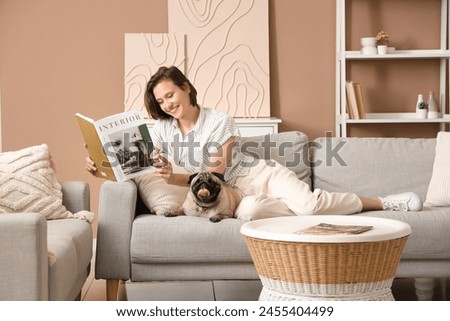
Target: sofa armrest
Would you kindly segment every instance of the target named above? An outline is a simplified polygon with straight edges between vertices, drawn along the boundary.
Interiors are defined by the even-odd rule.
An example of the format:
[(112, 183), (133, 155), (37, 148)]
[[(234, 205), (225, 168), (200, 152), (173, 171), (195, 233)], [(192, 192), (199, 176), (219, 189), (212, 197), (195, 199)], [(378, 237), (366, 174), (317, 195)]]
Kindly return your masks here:
[(62, 181), (61, 184), (63, 196), (63, 203), (67, 210), (74, 213), (84, 210), (90, 211), (90, 191), (88, 183), (80, 181)]
[(133, 181), (120, 182), (106, 181), (100, 188), (96, 252), (95, 277), (98, 279), (117, 279), (128, 280), (130, 277), (130, 247), (132, 226), (135, 215), (136, 202), (137, 196), (137, 187)]
[(41, 215), (34, 213), (5, 213), (0, 215), (0, 260), (1, 264), (0, 283), (2, 285), (0, 289), (0, 301), (7, 300), (48, 300), (48, 266), (47, 233), (47, 224), (45, 218)]

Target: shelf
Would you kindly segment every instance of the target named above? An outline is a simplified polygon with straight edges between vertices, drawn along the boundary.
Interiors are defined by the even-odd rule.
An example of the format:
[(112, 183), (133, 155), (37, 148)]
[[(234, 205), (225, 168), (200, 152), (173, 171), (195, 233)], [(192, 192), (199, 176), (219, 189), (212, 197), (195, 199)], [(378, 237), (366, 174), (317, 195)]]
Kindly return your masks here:
[[(423, 49), (396, 50), (384, 55), (363, 55), (360, 50), (350, 50), (346, 46), (350, 42), (346, 39), (348, 28), (353, 27), (352, 36), (361, 36), (355, 25), (350, 25), (346, 20), (346, 5), (349, 0), (336, 0), (336, 92), (335, 96), (336, 100), (335, 106), (336, 112), (336, 137), (347, 137), (349, 125), (370, 124), (438, 124), (441, 130), (449, 130), (450, 116), (447, 103), (449, 88), (448, 75), (450, 71), (450, 46), (448, 42), (449, 34), (450, 0), (440, 0), (440, 44), (430, 45), (435, 48)], [(407, 66), (423, 61), (428, 60), (435, 64), (439, 64), (439, 70), (433, 70), (432, 75), (436, 74), (436, 80), (440, 84), (436, 94), (439, 99), (440, 111), (447, 113), (444, 117), (436, 119), (418, 119), (413, 108), (409, 109), (414, 112), (395, 112), (405, 108), (396, 109), (392, 105), (392, 113), (366, 113), (366, 119), (349, 119), (348, 115), (347, 82), (352, 80), (355, 74), (359, 75), (358, 83), (366, 83), (359, 68), (363, 65), (367, 66), (368, 71), (379, 67), (376, 63), (388, 63), (389, 67), (396, 65)], [(407, 24), (411, 29), (411, 36), (413, 40), (420, 40), (414, 38), (414, 29), (420, 28), (420, 24), (416, 26)], [(350, 105), (355, 105), (355, 99), (350, 95)], [(374, 92), (380, 87), (375, 84), (370, 89)], [(437, 10), (438, 3), (432, 2), (433, 10)], [(421, 5), (428, 5), (427, 0), (422, 0)], [(415, 92), (411, 92), (409, 97), (417, 97)], [(359, 47), (354, 42), (351, 49)], [(364, 95), (365, 99), (372, 97), (369, 95)], [(409, 2), (405, 1), (405, 10)], [(370, 101), (363, 104), (369, 106)], [(372, 0), (365, 0), (366, 4)], [(373, 77), (369, 72), (368, 77)], [(386, 3), (390, 0), (382, 0)], [(407, 73), (402, 69), (403, 74)]]
[(347, 124), (357, 124), (380, 123), (450, 123), (450, 115), (444, 115), (444, 117), (433, 119), (420, 119), (416, 117), (416, 113), (412, 112), (413, 113), (366, 113), (366, 119), (346, 119)]
[(427, 59), (446, 58), (450, 58), (450, 50), (436, 50), (398, 50), (393, 53), (389, 53), (385, 55), (362, 55), (360, 51), (346, 51), (344, 58), (350, 60), (375, 60), (398, 59)]

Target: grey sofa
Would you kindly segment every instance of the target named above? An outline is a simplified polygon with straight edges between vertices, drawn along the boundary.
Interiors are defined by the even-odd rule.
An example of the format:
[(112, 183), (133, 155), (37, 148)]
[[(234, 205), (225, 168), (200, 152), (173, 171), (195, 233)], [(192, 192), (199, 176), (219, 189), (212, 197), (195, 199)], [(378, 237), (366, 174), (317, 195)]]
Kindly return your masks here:
[[(93, 253), (93, 238), (92, 227), (88, 222), (76, 219), (63, 219), (46, 221), (43, 216), (35, 213), (0, 214), (0, 260), (1, 264), (0, 283), (0, 300), (80, 300), (82, 288), (90, 272), (90, 266)], [(63, 203), (68, 210), (74, 213), (84, 210), (89, 210), (90, 202), (89, 186), (85, 182), (72, 181), (62, 182)], [(48, 249), (55, 255), (50, 264), (49, 262)]]
[[(107, 279), (108, 299), (115, 299), (119, 280), (128, 280), (134, 285), (155, 281), (234, 280), (259, 280), (240, 229), (243, 222), (237, 219), (227, 219), (215, 224), (207, 219), (183, 216), (174, 218), (152, 215), (140, 202), (136, 185), (132, 181), (122, 182), (106, 182), (101, 186), (96, 261), (96, 278)], [(349, 191), (368, 196), (380, 196), (407, 191), (415, 191), (424, 201), (432, 172), (436, 139), (378, 138), (320, 138), (310, 142), (302, 132), (286, 132), (267, 136), (244, 138), (240, 146), (245, 152), (265, 159), (272, 158), (287, 166), (296, 172), (297, 176), (315, 188), (320, 188), (331, 191)], [(397, 277), (414, 278), (416, 282), (416, 292), (420, 300), (432, 299), (434, 280), (450, 277), (450, 208), (426, 208), (421, 212), (396, 212), (374, 211), (357, 214), (395, 219), (409, 223), (412, 229), (397, 272)]]

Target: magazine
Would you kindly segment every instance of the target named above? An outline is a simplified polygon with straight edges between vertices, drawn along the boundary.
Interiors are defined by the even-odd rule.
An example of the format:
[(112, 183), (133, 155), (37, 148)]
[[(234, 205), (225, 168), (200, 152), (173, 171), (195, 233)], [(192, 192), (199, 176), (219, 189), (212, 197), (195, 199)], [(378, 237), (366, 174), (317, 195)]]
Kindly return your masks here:
[(367, 231), (373, 229), (373, 226), (355, 225), (340, 225), (325, 223), (320, 223), (320, 224), (301, 230), (294, 232), (297, 234), (307, 234), (324, 235), (347, 234), (360, 234)]
[(150, 162), (150, 156), (154, 150), (153, 146), (147, 125), (148, 121), (137, 111), (131, 111), (129, 112), (124, 112), (109, 116), (96, 121), (79, 113), (75, 114), (86, 144), (90, 158), (94, 161), (98, 170), (94, 174), (95, 176), (110, 180), (123, 181), (153, 172)]

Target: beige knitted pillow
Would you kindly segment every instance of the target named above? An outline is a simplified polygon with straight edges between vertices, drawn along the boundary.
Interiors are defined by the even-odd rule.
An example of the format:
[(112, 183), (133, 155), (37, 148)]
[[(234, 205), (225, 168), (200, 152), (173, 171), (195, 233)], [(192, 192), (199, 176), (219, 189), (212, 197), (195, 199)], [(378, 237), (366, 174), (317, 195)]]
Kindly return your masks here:
[(0, 213), (10, 213), (33, 212), (43, 215), (47, 220), (67, 218), (77, 218), (92, 222), (94, 218), (94, 214), (87, 211), (83, 211), (73, 214), (66, 209), (62, 202), (62, 193), (61, 186), (55, 177), (51, 162), (49, 150), (47, 145), (43, 144), (26, 148), (16, 151), (0, 153)]
[(436, 151), (432, 175), (429, 185), (426, 198), (425, 205), (430, 206), (450, 206), (450, 132), (439, 132), (437, 136), (436, 145)]
[(150, 173), (149, 175), (141, 176), (134, 179), (137, 185), (140, 196), (143, 202), (151, 212), (155, 213), (157, 215), (163, 215), (167, 212), (170, 212), (182, 205), (186, 197), (190, 187), (185, 187), (167, 184), (163, 178), (154, 176)]

